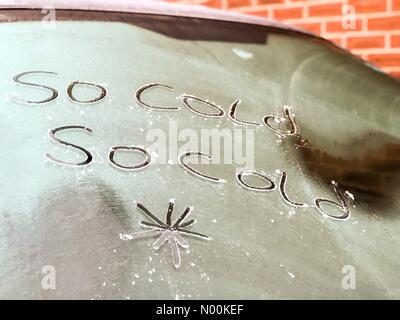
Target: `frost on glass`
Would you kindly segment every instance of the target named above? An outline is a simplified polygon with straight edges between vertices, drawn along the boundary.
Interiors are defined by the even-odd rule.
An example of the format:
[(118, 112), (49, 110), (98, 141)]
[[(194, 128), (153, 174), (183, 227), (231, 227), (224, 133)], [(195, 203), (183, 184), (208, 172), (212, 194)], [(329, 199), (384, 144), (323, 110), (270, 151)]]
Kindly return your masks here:
[[(196, 299), (223, 298), (246, 299), (285, 298), (399, 298), (400, 281), (398, 276), (400, 229), (398, 186), (399, 178), (399, 83), (334, 47), (313, 38), (256, 28), (250, 35), (234, 24), (213, 26), (214, 34), (207, 32), (211, 25), (181, 21), (151, 21), (159, 29), (153, 32), (148, 24), (93, 21), (57, 21), (54, 29), (42, 29), (40, 22), (1, 23), (0, 28), (3, 66), (0, 71), (1, 120), (0, 187), (0, 298), (61, 298), (126, 299), (143, 298)], [(239, 158), (225, 157), (225, 147), (218, 155), (211, 149), (218, 139), (202, 145), (201, 133), (204, 129), (231, 133), (233, 147), (242, 150)], [(187, 204), (195, 208), (196, 224), (188, 217), (175, 225), (170, 209), (164, 222), (165, 203), (176, 197), (174, 212), (185, 213)], [(55, 266), (57, 290), (42, 290), (41, 271), (44, 265)], [(354, 266), (357, 276), (357, 290), (347, 290), (341, 286), (343, 266)], [(153, 138), (162, 132), (167, 147), (165, 161)], [(195, 156), (179, 160), (179, 156), (188, 152), (207, 155), (194, 164)], [(198, 231), (214, 240), (208, 241), (188, 238)], [(50, 160), (46, 155), (73, 165), (67, 166)], [(151, 208), (153, 219), (138, 204)], [(187, 139), (198, 139), (196, 149)], [(56, 131), (56, 127), (78, 129)], [(211, 177), (225, 183), (212, 183)], [(235, 128), (240, 134), (232, 136)], [(178, 149), (170, 148), (176, 142)]]
[(125, 240), (130, 240), (140, 238), (144, 236), (153, 235), (153, 237), (155, 232), (158, 237), (157, 239), (153, 244), (153, 249), (158, 250), (167, 242), (171, 250), (172, 262), (174, 267), (178, 269), (181, 265), (181, 255), (179, 246), (186, 249), (189, 248), (189, 243), (182, 236), (190, 236), (197, 237), (202, 239), (209, 240), (209, 237), (201, 233), (189, 230), (186, 228), (196, 223), (195, 219), (186, 220), (193, 209), (192, 207), (187, 207), (182, 214), (178, 217), (173, 224), (171, 220), (174, 206), (174, 199), (170, 200), (165, 222), (164, 222), (151, 213), (144, 205), (137, 203), (137, 207), (141, 209), (153, 222), (140, 221), (139, 224), (144, 228), (150, 229), (151, 233), (147, 231), (130, 234), (122, 234), (121, 238)]

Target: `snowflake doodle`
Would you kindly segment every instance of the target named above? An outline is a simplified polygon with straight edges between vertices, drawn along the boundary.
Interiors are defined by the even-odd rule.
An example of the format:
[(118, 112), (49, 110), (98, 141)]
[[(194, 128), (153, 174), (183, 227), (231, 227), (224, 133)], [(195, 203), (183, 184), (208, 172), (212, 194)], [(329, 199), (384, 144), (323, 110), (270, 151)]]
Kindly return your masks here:
[(196, 223), (196, 219), (187, 219), (189, 215), (193, 210), (193, 207), (187, 207), (174, 223), (172, 223), (172, 216), (174, 205), (174, 199), (169, 200), (169, 205), (165, 223), (149, 211), (145, 206), (140, 203), (137, 203), (137, 207), (143, 211), (153, 222), (141, 221), (140, 220), (139, 225), (147, 230), (136, 232), (132, 234), (121, 234), (120, 237), (124, 240), (130, 240), (137, 239), (149, 236), (158, 236), (157, 240), (153, 243), (153, 249), (158, 250), (165, 244), (168, 243), (171, 253), (173, 266), (178, 269), (181, 265), (181, 258), (180, 247), (185, 249), (189, 247), (189, 243), (183, 236), (191, 236), (206, 240), (210, 240), (211, 238), (201, 233), (192, 231), (186, 229)]

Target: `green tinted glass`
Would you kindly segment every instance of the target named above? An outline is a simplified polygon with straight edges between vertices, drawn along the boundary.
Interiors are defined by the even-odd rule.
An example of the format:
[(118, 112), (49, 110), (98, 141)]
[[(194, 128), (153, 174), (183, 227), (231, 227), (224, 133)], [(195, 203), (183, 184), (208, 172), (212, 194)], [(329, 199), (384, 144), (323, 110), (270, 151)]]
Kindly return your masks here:
[(4, 97), (0, 107), (2, 123), (0, 130), (0, 214), (0, 296), (4, 298), (144, 298), (191, 299), (224, 298), (251, 299), (284, 298), (399, 298), (398, 250), (400, 222), (398, 190), (400, 158), (400, 109), (399, 82), (375, 70), (359, 59), (318, 38), (273, 28), (199, 19), (133, 14), (59, 11), (55, 24), (43, 24), (37, 11), (3, 11), (9, 21), (0, 24), (2, 58), (0, 96)]

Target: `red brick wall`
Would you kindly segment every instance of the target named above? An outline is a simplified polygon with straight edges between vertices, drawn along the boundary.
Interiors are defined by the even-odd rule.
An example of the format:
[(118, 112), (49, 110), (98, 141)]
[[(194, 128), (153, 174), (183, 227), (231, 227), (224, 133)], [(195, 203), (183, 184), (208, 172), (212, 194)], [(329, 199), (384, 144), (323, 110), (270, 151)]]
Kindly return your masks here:
[(167, 0), (165, 1), (187, 4), (196, 4), (274, 19), (309, 30), (331, 40), (367, 60), (396, 77), (400, 78), (400, 0)]

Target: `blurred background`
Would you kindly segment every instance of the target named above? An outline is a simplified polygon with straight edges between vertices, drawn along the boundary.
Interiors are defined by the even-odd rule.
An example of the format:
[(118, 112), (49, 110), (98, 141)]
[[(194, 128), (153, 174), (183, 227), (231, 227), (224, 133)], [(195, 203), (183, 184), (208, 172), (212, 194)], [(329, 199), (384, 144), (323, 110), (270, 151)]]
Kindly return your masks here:
[(287, 24), (302, 28), (319, 35), (334, 42), (338, 45), (349, 50), (353, 53), (368, 61), (379, 68), (395, 77), (400, 79), (400, 0), (159, 0), (161, 1), (191, 5), (200, 5), (218, 9), (263, 17), (282, 21)]

